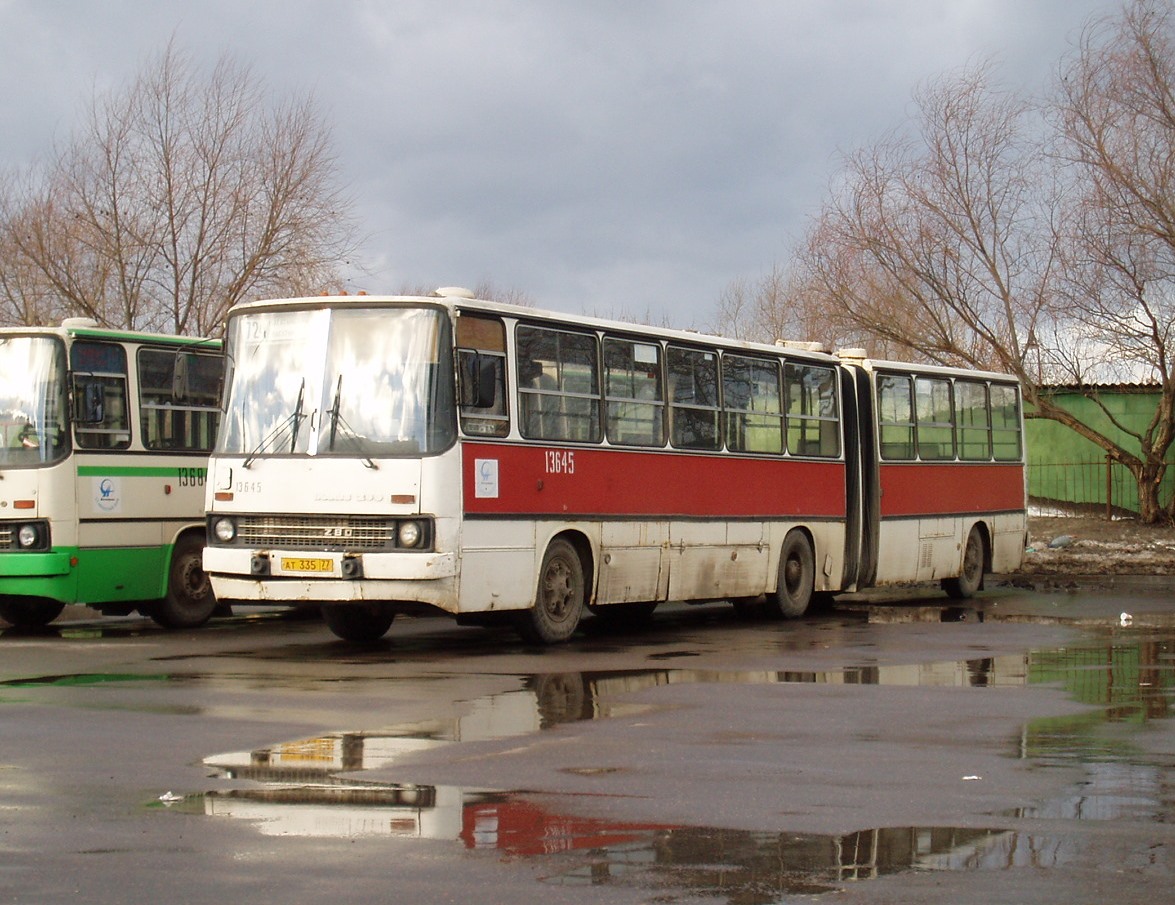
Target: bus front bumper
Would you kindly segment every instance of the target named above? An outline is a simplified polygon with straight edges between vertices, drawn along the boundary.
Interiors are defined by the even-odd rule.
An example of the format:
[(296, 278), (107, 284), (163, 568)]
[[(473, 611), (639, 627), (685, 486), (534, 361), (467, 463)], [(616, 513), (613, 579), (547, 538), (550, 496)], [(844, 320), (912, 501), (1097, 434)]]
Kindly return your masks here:
[(457, 572), (457, 558), (455, 553), (403, 553), (350, 555), (332, 552), (237, 549), (209, 546), (204, 549), (203, 565), (218, 599), (227, 600), (295, 603), (368, 600), (417, 601), (447, 608), (451, 605)]
[(68, 575), (71, 570), (71, 554), (67, 552), (26, 552), (14, 551), (0, 554), (0, 580), (8, 578), (35, 578)]

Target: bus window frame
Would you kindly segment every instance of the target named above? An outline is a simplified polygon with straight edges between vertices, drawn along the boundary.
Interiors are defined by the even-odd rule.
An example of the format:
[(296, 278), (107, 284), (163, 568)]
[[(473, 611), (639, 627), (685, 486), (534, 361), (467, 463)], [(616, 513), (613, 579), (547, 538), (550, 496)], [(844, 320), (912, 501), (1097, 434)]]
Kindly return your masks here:
[[(724, 448), (730, 453), (780, 456), (786, 451), (786, 428), (785, 393), (783, 371), (784, 359), (729, 351), (722, 354), (722, 409), (725, 418), (724, 433)], [(735, 408), (730, 405), (730, 396), (734, 382), (730, 375), (735, 371), (729, 366), (732, 361), (747, 362), (749, 367), (758, 367), (763, 372), (770, 371), (774, 373), (774, 396), (756, 391), (763, 383), (754, 379), (742, 381), (750, 389), (746, 396), (749, 408)], [(761, 431), (764, 437), (774, 436), (775, 444), (761, 444), (757, 447), (746, 441), (752, 430)], [(773, 399), (776, 408), (755, 409), (753, 404), (756, 398)], [(743, 441), (738, 446), (731, 442), (737, 428)]]
[[(73, 416), (74, 441), (77, 449), (89, 451), (113, 451), (130, 449), (133, 438), (133, 419), (131, 415), (130, 376), (126, 344), (117, 341), (86, 338), (75, 340), (69, 350), (70, 379)], [(75, 352), (92, 347), (104, 347), (117, 350), (121, 371), (108, 371), (74, 368)], [(111, 403), (114, 399), (121, 402), (120, 422), (110, 420)], [(91, 438), (108, 438), (114, 442), (102, 443), (94, 442)], [(109, 424), (117, 426), (93, 426)], [(115, 389), (113, 396), (108, 392)]]
[[(949, 462), (958, 460), (956, 440), (956, 428), (957, 420), (954, 395), (954, 381), (950, 377), (916, 372), (913, 376), (914, 396), (915, 446), (917, 460), (924, 462)], [(930, 415), (935, 416), (942, 414), (934, 405), (939, 402), (933, 390), (938, 387), (945, 387), (947, 398), (947, 421), (924, 417), (922, 402), (927, 399), (930, 404)], [(929, 394), (920, 393), (920, 387), (932, 388)], [(949, 441), (949, 449), (945, 449)]]
[[(605, 333), (601, 340), (601, 358), (603, 402), (604, 406), (604, 434), (611, 446), (663, 449), (667, 442), (667, 412), (664, 346), (654, 338)], [(630, 394), (612, 393), (610, 357), (611, 350), (625, 345), (631, 352), (629, 374)], [(652, 350), (656, 361), (639, 363), (636, 352), (641, 348)], [(645, 381), (637, 385), (638, 364), (645, 364)], [(653, 391), (653, 396), (639, 395), (649, 386)], [(655, 416), (651, 418), (639, 417), (647, 409)], [(620, 428), (631, 421), (632, 429), (631, 433)]]
[[(600, 338), (597, 332), (572, 329), (560, 323), (538, 324), (522, 321), (514, 326), (514, 354), (517, 373), (518, 429), (522, 437), (533, 442), (600, 444), (603, 439), (603, 429)], [(568, 364), (580, 365), (564, 354), (557, 340), (561, 337), (576, 337), (590, 342), (585, 348), (591, 360), (585, 370), (590, 375), (592, 392), (567, 391), (565, 370)], [(555, 354), (549, 361), (555, 363), (557, 374), (548, 374), (544, 368), (534, 369), (539, 360), (522, 353), (532, 345), (521, 340), (522, 331), (553, 335), (556, 339)], [(586, 436), (575, 436), (567, 428), (569, 424), (587, 418)], [(570, 411), (583, 402), (584, 412)], [(558, 429), (548, 431), (549, 425)]]
[(459, 428), (463, 435), (482, 439), (507, 437), (510, 431), (511, 415), (508, 368), (507, 326), (501, 317), (474, 312), (458, 312), (453, 332), (455, 356), (458, 418)]
[[(208, 455), (214, 447), (221, 413), (221, 398), (223, 394), (224, 368), (220, 369), (217, 385), (209, 403), (201, 404), (192, 401), (190, 383), (187, 379), (187, 366), (181, 367), (182, 356), (193, 356), (223, 360), (224, 356), (216, 353), (199, 351), (191, 346), (165, 346), (144, 344), (136, 350), (135, 359), (138, 392), (140, 432), (143, 448), (152, 451), (201, 454)], [(208, 446), (194, 445), (190, 442), (179, 445), (162, 443), (153, 439), (153, 427), (162, 427), (163, 421), (151, 425), (152, 412), (160, 416), (190, 413), (192, 417), (189, 426), (199, 433), (198, 417), (211, 418), (211, 425), (204, 425), (208, 435)], [(149, 372), (145, 366), (147, 358), (154, 355), (172, 359), (171, 388), (150, 386), (145, 378)], [(183, 393), (177, 393), (177, 384), (182, 378), (186, 385)], [(164, 398), (160, 390), (166, 390), (167, 402), (149, 401)]]
[[(664, 359), (665, 377), (665, 390), (669, 419), (669, 443), (675, 449), (692, 452), (719, 452), (724, 451), (721, 358), (721, 349), (670, 342), (666, 344)], [(698, 378), (702, 370), (698, 361), (712, 365), (712, 401), (696, 401), (705, 399), (706, 383)], [(688, 372), (675, 373), (673, 359), (675, 355), (688, 357), (690, 364)], [(696, 432), (697, 440), (690, 439), (686, 429)], [(684, 382), (677, 381), (684, 377)]]
[[(789, 358), (784, 360), (783, 376), (784, 440), (788, 455), (805, 458), (838, 459), (842, 456), (843, 440), (841, 436), (842, 427), (841, 404), (835, 367)], [(807, 372), (825, 372), (827, 381), (821, 385), (830, 388), (829, 394), (818, 394), (817, 400), (831, 399), (835, 410), (831, 415), (821, 413), (791, 412), (791, 388), (796, 382), (788, 378), (792, 370)], [(812, 425), (816, 425), (817, 437), (815, 450), (809, 448), (793, 449), (792, 433), (793, 421), (798, 422), (797, 427), (802, 437), (806, 436)], [(824, 445), (829, 433), (835, 441), (835, 448), (830, 452), (825, 450)], [(798, 382), (801, 389), (800, 399), (806, 401), (809, 397), (802, 390), (808, 386), (807, 381), (802, 379)], [(805, 444), (814, 442), (805, 439)]]

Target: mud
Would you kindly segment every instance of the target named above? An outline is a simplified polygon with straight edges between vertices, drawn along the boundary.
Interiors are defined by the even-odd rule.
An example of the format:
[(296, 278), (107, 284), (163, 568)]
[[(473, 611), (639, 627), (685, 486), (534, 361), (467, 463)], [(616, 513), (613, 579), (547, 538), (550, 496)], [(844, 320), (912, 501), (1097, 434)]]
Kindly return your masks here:
[(1029, 543), (1021, 575), (1067, 577), (1126, 575), (1175, 576), (1175, 527), (1144, 525), (1133, 519), (1110, 520), (1089, 517), (1031, 517), (1029, 523)]

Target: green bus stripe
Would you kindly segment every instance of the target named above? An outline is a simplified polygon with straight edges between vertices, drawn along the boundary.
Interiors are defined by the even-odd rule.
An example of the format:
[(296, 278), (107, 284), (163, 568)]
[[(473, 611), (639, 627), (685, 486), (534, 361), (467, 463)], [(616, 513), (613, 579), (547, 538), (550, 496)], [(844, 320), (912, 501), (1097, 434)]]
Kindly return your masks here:
[[(77, 470), (78, 476), (105, 477), (179, 477), (181, 466), (155, 467), (116, 466), (112, 467), (100, 466), (78, 466)], [(197, 467), (182, 466), (184, 470), (190, 472), (194, 471)]]
[(200, 349), (218, 352), (222, 345), (222, 340), (214, 338), (191, 337), (166, 334), (153, 334), (85, 327), (69, 328), (66, 332), (75, 337), (140, 344), (149, 346), (154, 345), (172, 346), (194, 351)]

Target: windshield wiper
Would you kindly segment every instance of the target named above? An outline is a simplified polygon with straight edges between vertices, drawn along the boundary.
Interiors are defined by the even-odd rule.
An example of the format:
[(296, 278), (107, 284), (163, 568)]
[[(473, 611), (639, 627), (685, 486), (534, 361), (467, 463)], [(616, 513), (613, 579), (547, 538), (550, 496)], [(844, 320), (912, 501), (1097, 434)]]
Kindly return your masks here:
[(305, 377), (301, 382), (294, 412), (291, 417), (292, 423), (290, 446), (289, 452), (292, 454), (295, 450), (298, 432), (302, 416), (304, 398), (305, 382)]
[(334, 396), (332, 407), (329, 411), (330, 419), (330, 430), (328, 447), (332, 452), (334, 449), (338, 426), (340, 419), (340, 406), (342, 374), (339, 374), (336, 384), (336, 392)]
[(301, 382), (294, 411), (286, 418), (271, 430), (248, 455), (242, 464), (245, 469), (249, 468), (255, 459), (269, 448), (278, 444), (288, 431), (290, 435), (290, 454), (295, 451), (298, 433), (301, 423), (304, 418), (303, 411), (305, 384), (305, 377)]
[[(356, 441), (356, 449), (359, 450), (359, 443), (363, 439), (347, 422), (342, 416), (340, 411), (342, 374), (339, 374), (336, 384), (336, 391), (331, 408), (328, 413), (330, 417), (330, 427), (328, 449), (332, 452), (334, 451), (338, 428), (341, 425), (346, 434), (352, 439)], [(377, 469), (376, 463), (369, 457), (360, 453), (360, 458), (367, 468)]]

